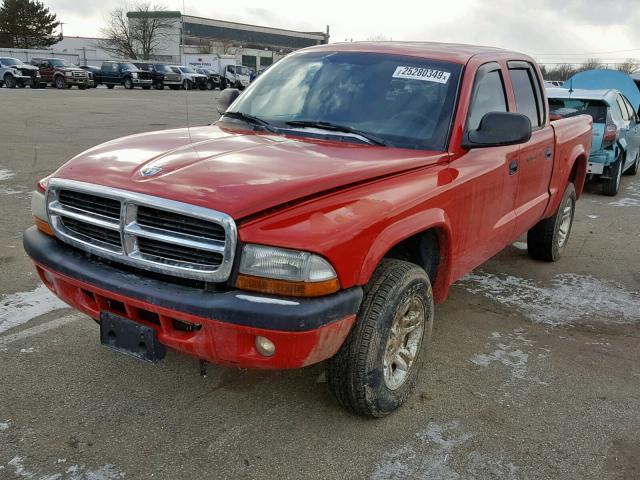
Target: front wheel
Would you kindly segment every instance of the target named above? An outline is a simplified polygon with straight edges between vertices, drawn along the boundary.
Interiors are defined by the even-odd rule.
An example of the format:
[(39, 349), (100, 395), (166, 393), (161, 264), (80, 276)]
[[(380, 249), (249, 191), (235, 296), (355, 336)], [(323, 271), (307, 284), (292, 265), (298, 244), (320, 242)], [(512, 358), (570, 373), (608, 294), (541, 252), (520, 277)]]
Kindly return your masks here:
[(162, 90), (164, 89), (164, 85), (163, 81), (159, 81), (157, 82), (156, 82), (154, 87), (155, 87), (156, 90)]
[(123, 84), (125, 89), (132, 89), (135, 87), (131, 78), (128, 77), (124, 79)]
[(327, 376), (329, 387), (341, 405), (356, 414), (369, 417), (382, 417), (396, 410), (407, 400), (415, 385), (424, 356), (424, 346), (430, 339), (433, 321), (434, 307), (430, 282), (426, 271), (415, 264), (395, 259), (383, 259), (365, 289), (365, 295), (355, 325), (338, 353), (328, 361)]
[(15, 78), (12, 75), (8, 74), (4, 76), (4, 82), (7, 88), (12, 88), (10, 89), (16, 88), (17, 82)]
[(637, 174), (640, 168), (640, 151), (636, 154), (636, 158), (634, 164), (625, 172), (623, 172), (627, 175), (633, 176)]
[(206, 89), (209, 90), (213, 90), (214, 88), (214, 84), (212, 80), (208, 80), (206, 84)]
[(566, 187), (559, 207), (555, 214), (551, 217), (540, 221), (528, 231), (527, 238), (528, 253), (530, 257), (537, 260), (550, 261), (558, 261), (565, 249), (569, 238), (575, 213), (576, 193), (573, 183), (568, 183)]
[(56, 77), (54, 81), (55, 87), (58, 89), (62, 89), (66, 88), (66, 81), (64, 77), (60, 75)]

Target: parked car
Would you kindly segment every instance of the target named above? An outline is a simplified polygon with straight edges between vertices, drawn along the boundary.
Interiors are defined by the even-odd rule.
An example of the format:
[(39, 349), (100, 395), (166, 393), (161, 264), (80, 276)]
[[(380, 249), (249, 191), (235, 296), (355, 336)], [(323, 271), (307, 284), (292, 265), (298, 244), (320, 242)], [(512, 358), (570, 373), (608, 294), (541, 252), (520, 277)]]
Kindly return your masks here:
[(40, 85), (40, 75), (37, 68), (26, 64), (19, 59), (8, 57), (0, 57), (0, 88), (3, 84), (8, 88), (14, 88), (18, 87), (22, 88), (28, 85), (32, 88), (38, 88)]
[(128, 89), (132, 89), (138, 86), (145, 90), (149, 90), (152, 85), (152, 79), (150, 73), (139, 69), (130, 62), (122, 61), (107, 61), (102, 63), (99, 73), (96, 74), (98, 84), (103, 84), (112, 89), (117, 85), (121, 85)]
[(206, 76), (195, 71), (193, 68), (185, 66), (171, 66), (171, 68), (175, 73), (179, 73), (181, 76), (181, 82), (182, 88), (186, 90), (197, 89), (202, 89), (206, 88), (207, 76)]
[(545, 80), (544, 82), (544, 86), (548, 88), (562, 87), (564, 82), (560, 81), (553, 81)]
[(150, 73), (153, 83), (154, 88), (161, 90), (166, 86), (175, 89), (179, 89), (181, 85), (181, 76), (173, 71), (170, 67), (162, 63), (140, 62), (134, 62), (134, 65), (139, 69)]
[(547, 90), (550, 113), (563, 118), (584, 114), (591, 116), (593, 120), (592, 148), (586, 173), (601, 180), (604, 194), (614, 196), (618, 193), (622, 174), (627, 173), (631, 175), (637, 174), (640, 164), (640, 127), (638, 113), (626, 97), (616, 90), (572, 90), (555, 88)]
[(90, 86), (89, 76), (86, 71), (76, 66), (70, 65), (63, 59), (53, 58), (33, 58), (30, 63), (39, 69), (41, 80), (41, 86), (45, 87), (51, 85), (59, 89), (67, 89), (76, 86), (83, 91)]
[(221, 79), (220, 75), (211, 69), (203, 68), (195, 68), (196, 72), (206, 76), (207, 77), (206, 84), (206, 90), (212, 90), (216, 88), (220, 89), (221, 85)]
[(90, 84), (91, 88), (96, 88), (98, 84), (97, 81), (97, 76), (99, 75), (100, 71), (100, 67), (86, 65), (78, 67), (86, 71), (88, 75), (90, 80)]
[(340, 404), (359, 415), (381, 417), (398, 408), (409, 396), (417, 380), (432, 331), (435, 302), (445, 301), (451, 284), (526, 233), (529, 255), (538, 260), (557, 261), (567, 248), (576, 202), (582, 192), (591, 144), (591, 117), (583, 115), (550, 122), (540, 70), (529, 56), (500, 49), (441, 43), (335, 43), (300, 50), (285, 57), (243, 94), (229, 88), (220, 95), (221, 118), (215, 125), (136, 134), (82, 152), (39, 183), (31, 204), (36, 225), (25, 232), (22, 241), (44, 284), (65, 302), (98, 321), (103, 345), (147, 361), (161, 361), (168, 347), (206, 361), (235, 367), (273, 369), (304, 367), (327, 359), (327, 382)]

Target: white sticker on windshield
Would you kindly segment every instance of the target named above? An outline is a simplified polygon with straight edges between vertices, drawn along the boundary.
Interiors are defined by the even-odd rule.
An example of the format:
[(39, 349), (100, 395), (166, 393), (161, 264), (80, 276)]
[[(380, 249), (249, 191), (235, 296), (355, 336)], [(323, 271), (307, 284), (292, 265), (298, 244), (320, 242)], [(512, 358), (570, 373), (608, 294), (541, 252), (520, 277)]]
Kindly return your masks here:
[(398, 66), (391, 77), (396, 78), (427, 81), (445, 84), (448, 82), (451, 73), (439, 70), (426, 68), (405, 66)]

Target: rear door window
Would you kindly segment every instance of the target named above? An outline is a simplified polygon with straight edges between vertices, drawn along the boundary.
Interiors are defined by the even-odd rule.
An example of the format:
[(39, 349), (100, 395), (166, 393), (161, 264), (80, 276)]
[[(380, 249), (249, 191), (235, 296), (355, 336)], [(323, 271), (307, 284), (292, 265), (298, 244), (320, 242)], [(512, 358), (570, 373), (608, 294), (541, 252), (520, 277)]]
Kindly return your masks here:
[(483, 65), (479, 70), (475, 78), (473, 97), (470, 108), (470, 111), (467, 123), (467, 130), (474, 130), (478, 128), (484, 115), (491, 112), (507, 112), (507, 105), (504, 84), (500, 68), (497, 63)]
[(516, 111), (529, 117), (531, 124), (534, 129), (543, 125), (545, 113), (542, 101), (542, 97), (537, 77), (531, 66), (525, 62), (509, 62), (509, 74), (513, 87), (516, 104)]

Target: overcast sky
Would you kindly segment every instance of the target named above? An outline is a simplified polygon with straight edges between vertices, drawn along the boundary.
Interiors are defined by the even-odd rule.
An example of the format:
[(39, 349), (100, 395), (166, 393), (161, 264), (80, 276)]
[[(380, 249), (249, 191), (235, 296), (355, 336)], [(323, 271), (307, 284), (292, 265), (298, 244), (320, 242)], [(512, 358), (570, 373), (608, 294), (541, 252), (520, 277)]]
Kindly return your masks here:
[[(331, 41), (364, 40), (377, 34), (397, 40), (417, 40), (467, 43), (489, 45), (523, 51), (544, 62), (581, 61), (588, 57), (597, 57), (605, 61), (616, 62), (628, 57), (640, 58), (640, 9), (637, 0), (539, 0), (527, 1), (505, 0), (428, 0), (384, 2), (332, 0), (308, 1), (292, 0), (248, 1), (184, 0), (184, 10), (182, 0), (159, 1), (170, 10), (179, 10), (191, 15), (304, 31), (322, 31), (330, 25)], [(125, 5), (122, 0), (81, 1), (77, 0), (44, 0), (45, 4), (64, 22), (64, 36), (98, 36), (106, 14), (115, 7)]]

